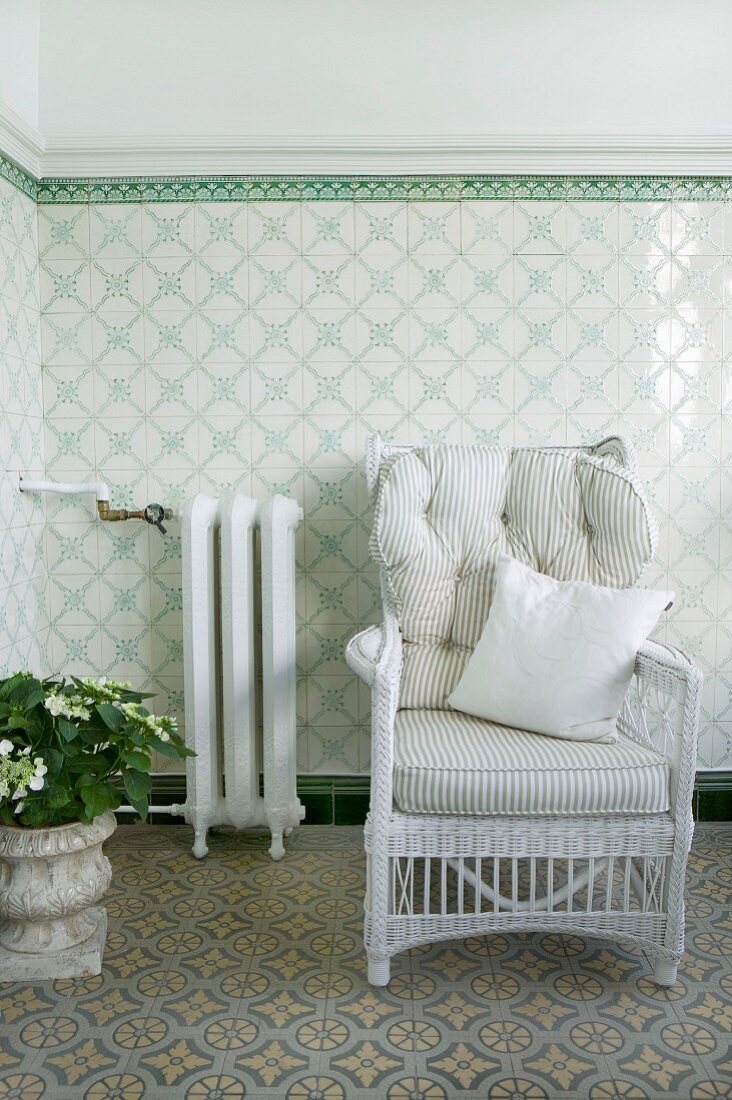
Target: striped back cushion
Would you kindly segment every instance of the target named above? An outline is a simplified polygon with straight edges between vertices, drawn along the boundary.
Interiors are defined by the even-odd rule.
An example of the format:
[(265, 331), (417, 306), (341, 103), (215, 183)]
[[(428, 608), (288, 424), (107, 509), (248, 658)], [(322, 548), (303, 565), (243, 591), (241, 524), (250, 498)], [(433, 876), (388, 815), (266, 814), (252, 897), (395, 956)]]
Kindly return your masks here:
[(556, 579), (582, 580), (620, 588), (636, 582), (654, 550), (655, 526), (644, 495), (631, 469), (621, 465), (622, 441), (612, 439), (589, 449), (523, 448), (448, 445), (420, 446), (394, 453), (381, 464), (375, 493), (371, 553), (381, 566), (383, 579), (394, 603), (404, 639), (404, 659), (400, 705), (404, 708), (444, 708), (484, 627), (492, 599), (496, 556), (503, 552)]

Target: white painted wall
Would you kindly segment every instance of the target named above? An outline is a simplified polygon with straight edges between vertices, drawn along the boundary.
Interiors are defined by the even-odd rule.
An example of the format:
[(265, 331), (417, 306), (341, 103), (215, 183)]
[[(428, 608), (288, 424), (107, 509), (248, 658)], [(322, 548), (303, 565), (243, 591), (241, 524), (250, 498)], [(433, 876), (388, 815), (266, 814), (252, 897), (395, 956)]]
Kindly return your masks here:
[[(717, 134), (729, 131), (732, 114), (732, 70), (728, 57), (732, 31), (732, 4), (727, 0), (708, 0), (692, 6), (683, 0), (561, 0), (260, 0), (41, 0), (40, 129), (49, 140), (61, 135), (114, 135), (439, 134)], [(22, 9), (28, 0), (0, 0), (9, 9)]]
[(0, 109), (8, 108), (26, 124), (37, 130), (38, 124), (39, 83), (40, 0), (0, 0)]

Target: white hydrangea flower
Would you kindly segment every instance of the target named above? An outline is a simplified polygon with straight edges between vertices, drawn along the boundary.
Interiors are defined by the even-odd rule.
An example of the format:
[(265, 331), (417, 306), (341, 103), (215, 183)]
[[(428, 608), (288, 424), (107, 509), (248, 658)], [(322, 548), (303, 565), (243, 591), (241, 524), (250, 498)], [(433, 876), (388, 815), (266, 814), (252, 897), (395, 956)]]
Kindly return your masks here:
[(11, 754), (14, 748), (13, 744), (14, 743), (7, 739), (3, 739), (0, 743), (0, 756), (7, 756)]
[(62, 712), (64, 706), (64, 702), (62, 698), (55, 694), (50, 694), (44, 701), (45, 708), (55, 717), (59, 716)]
[(47, 774), (48, 769), (41, 757), (35, 757), (33, 762), (35, 767), (35, 771), (33, 775), (28, 781), (28, 785), (31, 790), (36, 791), (43, 789), (45, 782), (43, 777)]
[(86, 721), (90, 718), (90, 712), (84, 705), (84, 700), (78, 695), (69, 698), (61, 695), (52, 694), (45, 699), (44, 705), (49, 712), (55, 717), (63, 716), (69, 720), (77, 719)]

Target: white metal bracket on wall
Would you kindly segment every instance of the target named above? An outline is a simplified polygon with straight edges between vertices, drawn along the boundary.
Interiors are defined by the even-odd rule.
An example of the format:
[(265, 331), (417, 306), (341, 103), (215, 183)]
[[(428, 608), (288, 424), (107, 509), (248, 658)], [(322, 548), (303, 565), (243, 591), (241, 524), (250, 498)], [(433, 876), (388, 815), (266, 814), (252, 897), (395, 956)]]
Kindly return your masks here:
[[(259, 509), (255, 501), (240, 495), (221, 501), (200, 493), (185, 506), (182, 523), (185, 729), (186, 742), (197, 754), (186, 761), (187, 797), (184, 806), (174, 807), (194, 829), (193, 854), (199, 859), (207, 854), (207, 829), (218, 824), (241, 828), (266, 825), (272, 833), (271, 857), (279, 860), (284, 854), (283, 839), (305, 815), (296, 793), (295, 532), (303, 515), (298, 503), (278, 495)], [(256, 529), (261, 526), (262, 681), (263, 728), (261, 734), (257, 723)], [(260, 773), (264, 770), (264, 795), (260, 794)]]

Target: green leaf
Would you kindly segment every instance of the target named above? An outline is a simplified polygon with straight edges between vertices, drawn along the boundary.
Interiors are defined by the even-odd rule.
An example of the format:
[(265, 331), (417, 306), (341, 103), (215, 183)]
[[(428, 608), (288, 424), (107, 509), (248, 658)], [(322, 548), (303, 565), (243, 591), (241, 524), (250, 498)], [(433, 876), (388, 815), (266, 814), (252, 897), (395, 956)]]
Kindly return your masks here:
[(121, 753), (121, 759), (131, 768), (143, 772), (148, 772), (150, 768), (150, 759), (145, 753), (133, 750), (128, 750)]
[(165, 742), (156, 737), (151, 737), (150, 740), (151, 745), (159, 754), (170, 757), (177, 758), (183, 755), (189, 755), (189, 752), (185, 752), (172, 741)]
[(125, 790), (130, 803), (135, 808), (142, 819), (146, 818), (148, 810), (149, 795), (152, 784), (152, 778), (147, 774), (135, 771), (129, 770), (124, 772), (123, 779)]
[(123, 774), (123, 780), (126, 793), (131, 797), (139, 797), (142, 795), (149, 795), (152, 787), (152, 779), (150, 775), (133, 770), (126, 770)]
[(30, 710), (45, 699), (46, 694), (39, 680), (32, 678), (25, 678), (21, 680), (10, 694), (7, 700), (13, 705), (19, 707), (26, 711)]
[(150, 739), (150, 745), (156, 752), (162, 755), (172, 757), (178, 757), (178, 751), (172, 742), (164, 742), (153, 735)]
[(23, 704), (26, 711), (30, 710), (39, 704), (45, 702), (46, 694), (42, 687), (39, 685), (37, 689), (29, 693)]
[(8, 729), (19, 729), (23, 730), (27, 729), (28, 722), (26, 718), (21, 716), (13, 715), (8, 719), (7, 726)]
[(79, 785), (79, 792), (84, 802), (88, 819), (92, 820), (106, 811), (111, 805), (112, 799), (110, 790), (105, 783), (89, 777), (85, 777)]
[(65, 747), (71, 758), (67, 760), (66, 768), (69, 772), (78, 773), (92, 773), (96, 774), (99, 770), (99, 763), (94, 754), (81, 753), (75, 750), (76, 746), (73, 745)]
[(21, 823), (28, 826), (42, 826), (47, 823), (49, 816), (49, 811), (44, 802), (34, 802), (28, 801), (19, 815)]
[(58, 717), (57, 720), (58, 729), (63, 741), (70, 742), (78, 736), (79, 732), (79, 728), (74, 724), (62, 717)]
[(106, 726), (114, 732), (119, 732), (125, 725), (125, 718), (118, 708), (109, 703), (98, 703), (94, 708)]
[(73, 798), (68, 788), (60, 784), (57, 784), (44, 791), (44, 800), (51, 809), (59, 809), (64, 806)]
[(60, 772), (64, 762), (64, 753), (58, 749), (47, 747), (42, 748), (42, 757), (48, 770), (49, 781), (55, 778)]
[(90, 747), (94, 747), (101, 743), (105, 743), (108, 738), (108, 727), (104, 726), (100, 730), (90, 729), (83, 726), (78, 727), (78, 737), (83, 744)]

